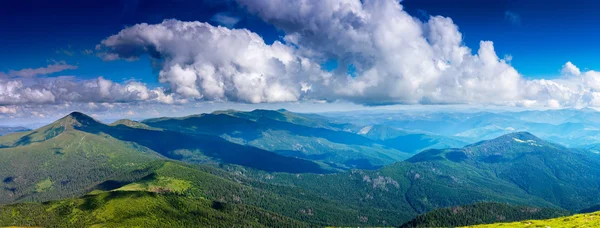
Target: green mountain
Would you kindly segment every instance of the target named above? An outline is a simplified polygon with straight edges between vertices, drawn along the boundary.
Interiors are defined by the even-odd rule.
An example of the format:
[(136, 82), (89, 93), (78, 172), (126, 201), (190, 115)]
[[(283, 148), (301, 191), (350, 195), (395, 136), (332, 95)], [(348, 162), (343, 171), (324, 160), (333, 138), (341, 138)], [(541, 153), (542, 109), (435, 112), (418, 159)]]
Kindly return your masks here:
[(373, 169), (408, 158), (412, 155), (387, 146), (379, 142), (350, 132), (345, 124), (335, 124), (325, 118), (314, 115), (301, 115), (282, 110), (278, 111), (256, 110), (249, 112), (242, 112), (229, 110), (216, 112), (209, 114), (196, 115), (180, 118), (162, 118), (145, 120), (141, 122), (152, 127), (189, 134), (208, 134), (221, 137), (229, 141), (243, 145), (247, 145), (274, 152), (284, 156), (302, 158), (326, 164), (334, 168), (344, 170), (352, 168)]
[(403, 228), (416, 227), (452, 227), (465, 226), (479, 224), (486, 224), (498, 222), (508, 222), (532, 219), (543, 219), (552, 218), (570, 215), (570, 212), (565, 210), (549, 208), (541, 208), (522, 206), (517, 206), (500, 203), (477, 203), (477, 204), (447, 208), (437, 209), (422, 215), (420, 215), (399, 227)]
[[(142, 226), (147, 227), (204, 227), (208, 226), (229, 227), (238, 225), (256, 227), (307, 227), (308, 224), (253, 206), (234, 201), (247, 198), (241, 191), (246, 191), (239, 184), (222, 178), (181, 165), (169, 162), (156, 162), (149, 165), (146, 170), (140, 171), (146, 175), (136, 182), (122, 182), (118, 184), (101, 186), (115, 189), (96, 190), (89, 194), (82, 197), (42, 203), (24, 203), (0, 206), (0, 226), (35, 226), (58, 227), (116, 227)], [(260, 196), (254, 194), (255, 200), (260, 200)], [(228, 204), (230, 197), (232, 202)]]
[(418, 154), (404, 162), (399, 162), (374, 171), (361, 170), (325, 175), (303, 174), (299, 175), (260, 173), (248, 172), (244, 174), (266, 183), (281, 186), (293, 186), (339, 204), (359, 208), (362, 217), (369, 220), (363, 224), (379, 226), (404, 223), (417, 215), (439, 208), (467, 205), (479, 202), (498, 202), (548, 208), (562, 208), (575, 211), (598, 204), (600, 191), (597, 180), (600, 175), (596, 164), (600, 164), (600, 156), (579, 150), (573, 150), (546, 142), (528, 133), (522, 132), (505, 135), (492, 140), (484, 141), (461, 148), (436, 150), (428, 150)]
[[(22, 225), (42, 217), (50, 218), (34, 225), (47, 226), (70, 224), (74, 226), (130, 224), (145, 219), (158, 226), (196, 224), (246, 224), (250, 226), (397, 226), (431, 210), (485, 202), (496, 202), (540, 208), (579, 210), (600, 204), (600, 188), (597, 180), (600, 175), (600, 155), (582, 150), (570, 149), (544, 141), (526, 132), (518, 132), (458, 148), (425, 150), (408, 159), (373, 170), (353, 170), (331, 173), (330, 164), (289, 157), (224, 138), (221, 134), (231, 134), (238, 137), (262, 137), (265, 125), (310, 137), (322, 137), (352, 145), (375, 140), (349, 132), (341, 133), (336, 124), (321, 123), (321, 128), (306, 127), (313, 118), (291, 116), (292, 121), (282, 122), (281, 115), (271, 112), (239, 113), (234, 114), (207, 114), (182, 118), (165, 118), (143, 121), (142, 125), (132, 121), (122, 121), (108, 126), (80, 113), (73, 113), (51, 124), (30, 132), (15, 133), (0, 137), (0, 170), (1, 186), (0, 203), (19, 203), (0, 207), (0, 226)], [(59, 200), (48, 203), (20, 203), (27, 202), (44, 202), (49, 200)], [(357, 142), (344, 141), (343, 137), (349, 137)], [(179, 215), (189, 212), (198, 216)], [(235, 115), (251, 115), (242, 119)], [(487, 223), (489, 217), (480, 217)]]
[(124, 125), (109, 126), (99, 122), (84, 114), (75, 112), (53, 123), (30, 132), (14, 133), (0, 138), (3, 148), (0, 148), (0, 203), (23, 201), (41, 201), (71, 197), (83, 194), (102, 181), (117, 179), (119, 175), (139, 168), (154, 160), (167, 158), (196, 163), (232, 163), (269, 171), (295, 172), (312, 172), (321, 173), (328, 172), (315, 163), (309, 161), (283, 156), (256, 148), (231, 143), (218, 137), (207, 135), (193, 135), (167, 131), (131, 127)]
[(74, 113), (46, 126), (34, 131), (4, 136), (1, 140), (6, 147), (0, 149), (0, 197), (0, 203), (6, 203), (20, 201), (43, 201), (76, 196), (84, 194), (89, 191), (91, 187), (109, 179), (119, 179), (119, 175), (143, 167), (146, 163), (163, 157), (155, 152), (131, 143), (125, 142), (106, 135), (96, 135), (74, 129), (79, 126), (88, 125), (101, 125), (96, 120)]
[(600, 175), (600, 156), (584, 151), (570, 149), (544, 141), (528, 133), (521, 132), (504, 135), (493, 140), (485, 141), (459, 149), (437, 150), (426, 151), (415, 156), (407, 161), (415, 163), (421, 163), (442, 162), (459, 164), (466, 167), (476, 167), (481, 170), (486, 170), (501, 180), (509, 182), (517, 186), (531, 195), (542, 198), (549, 202), (567, 209), (576, 211), (597, 204), (600, 184), (596, 180)]

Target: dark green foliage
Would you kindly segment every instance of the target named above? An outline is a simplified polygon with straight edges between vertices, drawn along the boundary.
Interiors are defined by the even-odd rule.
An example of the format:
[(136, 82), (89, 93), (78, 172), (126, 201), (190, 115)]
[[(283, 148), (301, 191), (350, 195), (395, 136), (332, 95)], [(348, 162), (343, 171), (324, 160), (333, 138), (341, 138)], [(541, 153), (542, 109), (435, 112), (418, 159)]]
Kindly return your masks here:
[(418, 216), (412, 220), (400, 226), (401, 227), (451, 227), (466, 226), (478, 224), (486, 224), (498, 222), (508, 222), (533, 219), (544, 219), (570, 215), (570, 212), (565, 210), (549, 208), (541, 208), (522, 206), (517, 206), (500, 203), (477, 203), (477, 204), (462, 206), (457, 206), (449, 208), (437, 209), (422, 215)]

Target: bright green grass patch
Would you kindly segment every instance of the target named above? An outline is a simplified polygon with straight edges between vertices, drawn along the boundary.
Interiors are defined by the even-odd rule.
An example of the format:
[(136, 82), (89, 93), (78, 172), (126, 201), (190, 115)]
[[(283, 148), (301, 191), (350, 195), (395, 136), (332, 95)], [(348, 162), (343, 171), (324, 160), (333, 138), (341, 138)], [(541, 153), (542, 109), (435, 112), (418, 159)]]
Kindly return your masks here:
[(143, 181), (126, 185), (116, 190), (117, 191), (142, 191), (155, 192), (159, 193), (166, 192), (182, 194), (191, 187), (191, 182), (189, 181), (168, 177), (164, 177), (160, 176), (160, 177), (146, 181)]
[(600, 227), (600, 212), (593, 212), (595, 213), (582, 214), (578, 214), (571, 216), (562, 217), (550, 219), (542, 220), (529, 220), (517, 222), (507, 223), (500, 223), (481, 225), (469, 226), (472, 227), (488, 228), (499, 227), (553, 227), (551, 228), (558, 227)]
[(48, 178), (36, 184), (36, 192), (45, 192), (51, 189), (53, 185), (53, 182), (49, 179), (51, 178)]

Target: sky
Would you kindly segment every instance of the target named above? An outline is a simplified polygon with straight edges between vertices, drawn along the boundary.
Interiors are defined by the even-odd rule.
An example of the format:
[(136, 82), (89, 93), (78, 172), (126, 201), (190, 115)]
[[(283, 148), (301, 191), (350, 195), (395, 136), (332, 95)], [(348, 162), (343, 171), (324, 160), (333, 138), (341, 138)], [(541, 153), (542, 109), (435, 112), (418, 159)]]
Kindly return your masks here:
[(227, 108), (242, 109), (286, 107), (291, 110), (310, 112), (363, 109), (410, 105), (459, 105), (540, 108), (600, 107), (600, 75), (598, 61), (600, 28), (594, 24), (600, 20), (600, 1), (573, 1), (529, 0), (525, 1), (433, 0), (329, 0), (317, 1), (257, 0), (203, 1), (181, 0), (105, 0), (74, 1), (23, 0), (0, 2), (0, 82), (0, 125), (16, 125), (24, 123), (47, 122), (76, 109), (93, 114), (98, 118), (115, 119), (123, 117), (136, 119), (159, 116), (177, 116)]

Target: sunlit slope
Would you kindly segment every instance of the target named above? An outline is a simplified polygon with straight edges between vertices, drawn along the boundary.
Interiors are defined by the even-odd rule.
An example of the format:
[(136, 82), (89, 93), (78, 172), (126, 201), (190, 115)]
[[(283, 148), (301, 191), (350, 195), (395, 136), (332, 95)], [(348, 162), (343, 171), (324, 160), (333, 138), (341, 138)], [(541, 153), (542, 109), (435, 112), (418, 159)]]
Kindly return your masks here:
[(551, 228), (560, 227), (576, 227), (580, 228), (589, 227), (600, 227), (600, 212), (593, 212), (595, 213), (579, 214), (569, 216), (550, 219), (540, 220), (529, 220), (516, 222), (506, 223), (500, 223), (479, 225), (469, 226), (472, 227), (488, 228), (501, 227), (553, 227)]
[(77, 198), (50, 202), (42, 204), (29, 203), (4, 206), (0, 206), (0, 226), (31, 226), (54, 227), (231, 227), (235, 226), (260, 227), (306, 227), (307, 225), (289, 218), (254, 207), (240, 204), (230, 204), (199, 198), (192, 198), (170, 193), (158, 193), (142, 191), (114, 191)]
[(0, 199), (0, 203), (6, 203), (18, 201), (42, 201), (76, 196), (86, 193), (94, 186), (108, 179), (116, 179), (123, 173), (127, 173), (143, 167), (149, 162), (161, 158), (159, 154), (137, 145), (121, 141), (109, 136), (91, 134), (73, 129), (72, 125), (77, 124), (70, 116), (62, 119), (44, 128), (8, 140), (10, 147), (0, 149)]
[(302, 227), (309, 223), (315, 226), (324, 226), (330, 224), (358, 224), (358, 211), (345, 205), (339, 205), (298, 189), (272, 186), (254, 187), (249, 184), (252, 180), (209, 166), (195, 166), (169, 161), (158, 161), (150, 163), (145, 169), (136, 172), (145, 174), (136, 181), (130, 182), (118, 182), (100, 185), (88, 195), (83, 197), (47, 203), (32, 203), (0, 206), (0, 225), (15, 225), (32, 224), (38, 226), (87, 226), (92, 224), (115, 225), (140, 223), (152, 227), (164, 227), (165, 225), (202, 227), (208, 224), (220, 226), (230, 226), (234, 224), (245, 224), (249, 226)]

